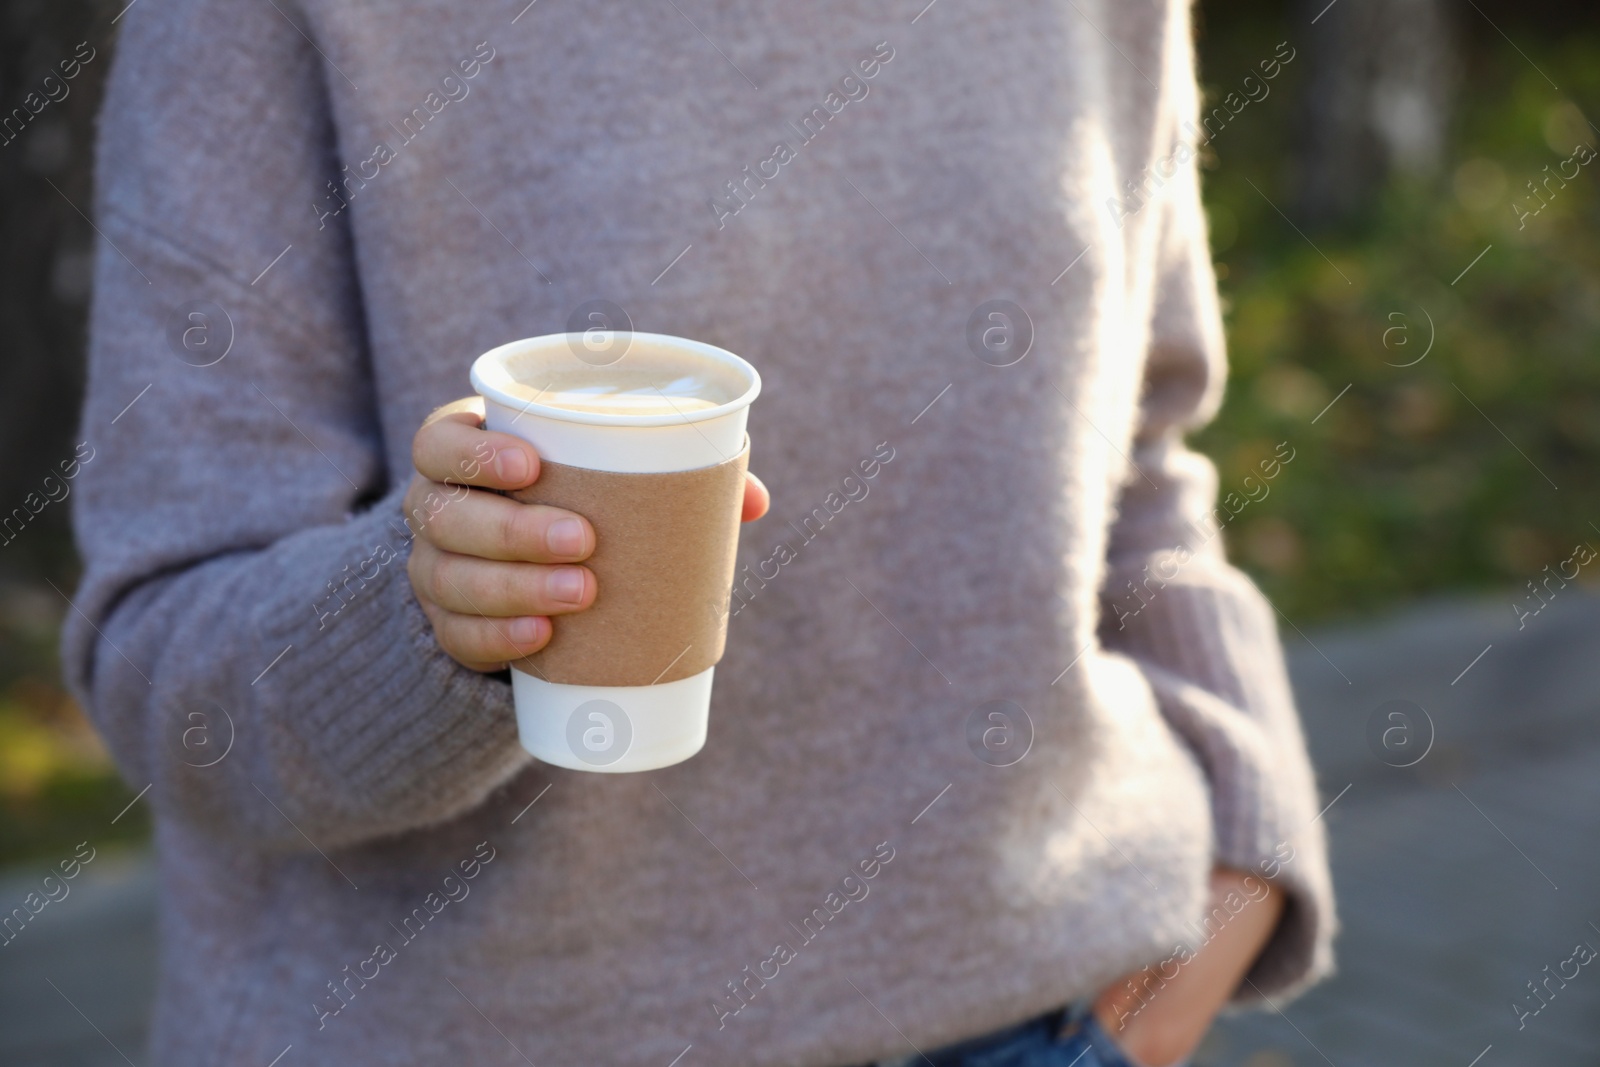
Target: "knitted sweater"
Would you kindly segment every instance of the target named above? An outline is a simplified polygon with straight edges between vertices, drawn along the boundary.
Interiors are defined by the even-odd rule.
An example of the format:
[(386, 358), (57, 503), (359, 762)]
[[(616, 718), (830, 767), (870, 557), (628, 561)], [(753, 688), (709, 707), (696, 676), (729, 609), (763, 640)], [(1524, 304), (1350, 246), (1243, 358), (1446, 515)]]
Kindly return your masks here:
[[(1289, 993), (1328, 970), (1334, 918), (1316, 794), (1267, 602), (1223, 556), (1215, 470), (1181, 439), (1216, 410), (1225, 371), (1221, 327), (1193, 158), (1197, 90), (1184, 0), (953, 0), (939, 5), (685, 0), (657, 5), (398, 0), (172, 0), (127, 11), (100, 131), (97, 269), (77, 529), (86, 571), (65, 636), (69, 675), (128, 779), (154, 809), (163, 895), (153, 1063), (506, 1063), (828, 1065), (899, 1056), (1004, 1025), (1095, 992), (1119, 974), (1202, 943), (1230, 916), (1203, 912), (1213, 863), (1253, 869), (1290, 907), (1238, 998)], [(631, 776), (573, 772), (533, 762), (518, 746), (507, 681), (462, 669), (440, 650), (409, 587), (401, 507), (414, 432), (431, 408), (467, 393), (470, 359), (507, 340), (565, 329), (597, 299), (624, 310), (634, 328), (698, 338), (747, 356), (766, 381), (750, 420), (754, 468), (773, 491), (773, 514), (743, 530), (738, 590), (705, 750), (680, 766)]]

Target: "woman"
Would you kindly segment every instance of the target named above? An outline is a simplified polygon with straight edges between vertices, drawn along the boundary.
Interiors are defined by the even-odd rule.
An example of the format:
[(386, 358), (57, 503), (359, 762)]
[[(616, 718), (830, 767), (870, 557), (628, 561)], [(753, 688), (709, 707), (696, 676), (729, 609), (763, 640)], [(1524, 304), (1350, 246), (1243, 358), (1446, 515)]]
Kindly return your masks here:
[[(1315, 792), (1267, 604), (1220, 550), (1214, 470), (1180, 439), (1215, 410), (1224, 374), (1220, 328), (1189, 131), (1197, 100), (1185, 3), (775, 4), (747, 0), (614, 4), (184, 0), (128, 10), (100, 135), (98, 271), (85, 434), (99, 446), (76, 513), (87, 572), (68, 634), (69, 672), (131, 782), (151, 785), (165, 902), (153, 1055), (158, 1062), (756, 1064), (1070, 1062), (1081, 1054), (1163, 1067), (1188, 1055), (1221, 1005), (1292, 993), (1328, 970), (1334, 920)], [(755, 462), (779, 503), (773, 520), (749, 528), (707, 747), (686, 764), (642, 775), (585, 775), (531, 762), (517, 745), (504, 664), (542, 645), (565, 615), (605, 594), (582, 564), (597, 536), (581, 517), (523, 507), (491, 493), (536, 480), (539, 457), (458, 407), (471, 357), (508, 339), (584, 326), (598, 307), (611, 324), (698, 338), (747, 356), (767, 383), (751, 420)], [(193, 750), (197, 722), (233, 740), (222, 759)], [(433, 517), (425, 502), (450, 480), (478, 487)], [(745, 517), (765, 511), (767, 491), (752, 482)]]

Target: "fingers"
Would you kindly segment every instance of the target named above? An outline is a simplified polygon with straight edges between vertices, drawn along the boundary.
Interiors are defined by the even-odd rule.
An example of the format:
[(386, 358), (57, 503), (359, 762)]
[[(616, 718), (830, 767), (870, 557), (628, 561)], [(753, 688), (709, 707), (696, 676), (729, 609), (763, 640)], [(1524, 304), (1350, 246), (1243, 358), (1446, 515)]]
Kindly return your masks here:
[[(489, 560), (552, 563), (577, 562), (590, 556), (596, 543), (594, 530), (586, 519), (563, 509), (541, 505), (522, 504), (495, 494), (455, 489), (457, 496), (416, 526), (420, 536), (444, 551)], [(433, 487), (435, 492), (447, 492), (445, 488)]]
[(547, 644), (553, 631), (551, 620), (540, 617), (523, 617), (500, 619), (453, 613), (423, 601), (423, 606), (432, 624), (436, 639), (443, 650), (458, 662), (472, 670), (490, 672), (501, 670), (510, 663), (538, 651)]
[[(412, 457), (417, 473), (405, 501), (407, 518), (417, 532), (408, 566), (412, 586), (442, 650), (472, 670), (496, 671), (543, 648), (553, 632), (552, 616), (582, 611), (593, 604), (598, 588), (594, 573), (578, 563), (593, 554), (597, 538), (592, 525), (580, 515), (545, 505), (524, 505), (497, 495), (463, 487), (512, 491), (532, 484), (539, 477), (540, 459), (533, 446), (511, 435), (484, 430), (482, 401), (471, 397), (436, 410), (413, 438)], [(757, 520), (770, 509), (770, 494), (759, 478), (747, 473), (741, 508), (741, 521)]]
[[(465, 484), (490, 489), (515, 490), (531, 484), (538, 478), (539, 458), (533, 446), (513, 436), (484, 430), (481, 398), (465, 398), (435, 410), (424, 423), (413, 439), (413, 461), (418, 473), (432, 482)], [(747, 472), (741, 519), (746, 522), (761, 518), (770, 508), (770, 493), (758, 477)]]
[(413, 440), (413, 464), (422, 476), (434, 482), (449, 482), (503, 490), (519, 489), (531, 484), (538, 476), (539, 458), (532, 446), (508, 434), (490, 432), (482, 429), (482, 415), (460, 405), (450, 405), (434, 413), (417, 432)]
[(751, 522), (764, 516), (770, 508), (770, 494), (764, 484), (756, 475), (747, 472), (741, 518), (741, 522)]
[(555, 566), (518, 562), (499, 562), (445, 552), (420, 539), (413, 546), (410, 567), (413, 584), (429, 602), (450, 612), (504, 619), (517, 617), (564, 614), (583, 610), (593, 602), (598, 587), (593, 573), (583, 566)]

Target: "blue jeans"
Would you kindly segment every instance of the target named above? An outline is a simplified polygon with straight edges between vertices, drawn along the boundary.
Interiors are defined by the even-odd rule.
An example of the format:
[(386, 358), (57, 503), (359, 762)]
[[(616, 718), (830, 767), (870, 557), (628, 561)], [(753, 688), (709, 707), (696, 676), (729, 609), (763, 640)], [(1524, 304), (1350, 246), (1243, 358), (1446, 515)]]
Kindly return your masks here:
[(1124, 1055), (1087, 1008), (1057, 1010), (994, 1033), (890, 1061), (883, 1061), (872, 1067), (924, 1067), (930, 1063), (935, 1067), (1139, 1067)]

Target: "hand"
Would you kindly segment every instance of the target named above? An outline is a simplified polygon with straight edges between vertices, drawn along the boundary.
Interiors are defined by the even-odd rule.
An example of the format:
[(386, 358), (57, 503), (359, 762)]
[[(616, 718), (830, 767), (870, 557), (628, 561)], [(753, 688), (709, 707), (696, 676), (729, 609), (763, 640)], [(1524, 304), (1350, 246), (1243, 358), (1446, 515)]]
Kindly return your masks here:
[[(1101, 994), (1092, 1008), (1101, 1026), (1131, 1058), (1150, 1067), (1166, 1067), (1189, 1056), (1205, 1035), (1218, 1011), (1230, 998), (1277, 927), (1284, 906), (1283, 893), (1259, 876), (1220, 866), (1212, 872), (1207, 928), (1212, 938), (1185, 960), (1181, 955), (1124, 977)], [(1214, 914), (1227, 920), (1220, 924), (1208, 918)]]
[[(416, 534), (407, 570), (412, 587), (442, 649), (465, 668), (491, 673), (542, 648), (552, 636), (552, 616), (582, 611), (593, 603), (598, 590), (594, 572), (581, 564), (594, 550), (597, 536), (586, 518), (560, 508), (518, 503), (504, 496), (467, 488), (511, 490), (526, 488), (538, 479), (540, 462), (534, 447), (510, 435), (484, 431), (482, 401), (472, 397), (438, 409), (424, 423), (413, 439), (414, 478), (403, 501), (407, 520)], [(747, 475), (742, 515), (744, 522), (761, 517), (769, 509), (769, 493), (755, 475)]]

